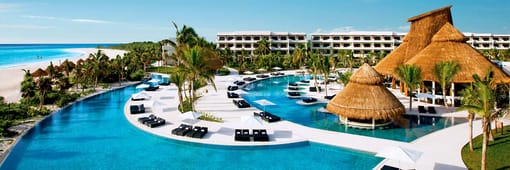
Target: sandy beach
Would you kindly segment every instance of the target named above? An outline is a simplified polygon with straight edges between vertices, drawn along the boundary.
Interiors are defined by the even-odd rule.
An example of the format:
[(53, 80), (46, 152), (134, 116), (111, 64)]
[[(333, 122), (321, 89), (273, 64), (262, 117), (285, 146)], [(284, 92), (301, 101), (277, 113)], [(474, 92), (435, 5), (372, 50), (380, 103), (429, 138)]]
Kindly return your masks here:
[[(10, 103), (18, 102), (21, 98), (20, 87), (21, 89), (21, 83), (23, 79), (24, 71), (22, 70), (29, 70), (32, 72), (40, 68), (45, 69), (50, 63), (50, 61), (43, 62), (16, 66), (5, 68), (0, 68), (0, 80), (4, 80), (0, 85), (0, 96), (3, 96), (5, 98), (5, 102)], [(81, 58), (85, 59), (92, 53), (96, 53), (98, 49), (94, 48), (75, 48), (70, 50), (74, 52), (82, 53), (82, 55), (72, 58), (67, 58), (71, 61), (75, 62)], [(122, 55), (127, 52), (122, 50), (105, 49), (101, 49), (107, 56), (111, 58), (117, 55)], [(61, 60), (52, 60), (54, 65), (58, 65), (65, 60), (59, 59)]]

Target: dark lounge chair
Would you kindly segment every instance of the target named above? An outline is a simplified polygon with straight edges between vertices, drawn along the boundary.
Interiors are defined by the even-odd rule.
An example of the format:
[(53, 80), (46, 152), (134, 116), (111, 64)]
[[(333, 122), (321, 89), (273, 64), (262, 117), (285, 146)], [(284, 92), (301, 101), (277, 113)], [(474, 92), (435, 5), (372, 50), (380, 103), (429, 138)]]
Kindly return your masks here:
[(432, 106), (428, 106), (428, 112), (431, 114), (436, 114), (437, 113), (435, 109), (436, 108)]
[(387, 165), (385, 165), (379, 170), (401, 170), (399, 168)]
[(166, 122), (166, 120), (161, 118), (155, 118), (157, 119), (153, 119), (148, 121), (144, 123), (145, 125), (151, 128), (158, 127), (165, 124)]
[(177, 131), (175, 134), (176, 135), (180, 136), (184, 136), (192, 130), (192, 126), (188, 125), (182, 129)]
[(156, 116), (152, 114), (147, 117), (142, 117), (138, 118), (138, 122), (144, 124), (145, 124), (145, 122), (155, 119), (156, 119)]
[(420, 106), (422, 105), (418, 106), (418, 109), (419, 113), (427, 113), (427, 109), (426, 111), (425, 106)]
[(306, 103), (310, 103), (317, 102), (317, 99), (312, 97), (305, 97), (307, 98), (303, 98), (302, 101)]
[(278, 116), (277, 116), (265, 111), (263, 111), (258, 113), (254, 112), (255, 117), (256, 116), (259, 116), (262, 120), (272, 123), (270, 122), (275, 122), (280, 120), (282, 119)]
[(336, 95), (335, 93), (334, 95), (328, 96), (324, 96), (324, 98), (329, 100), (333, 99)]
[(227, 97), (230, 98), (239, 98), (239, 94), (232, 92), (227, 92)]
[(247, 129), (242, 129), (244, 130), (239, 129), (235, 129), (235, 138), (234, 136), (235, 141), (250, 141), (250, 137), (249, 130)]
[(253, 140), (256, 141), (269, 141), (269, 137), (266, 130), (265, 129), (261, 129), (259, 130), (253, 129)]
[(230, 91), (238, 90), (240, 88), (237, 86), (228, 86), (227, 90)]
[(239, 108), (247, 108), (252, 106), (244, 100), (233, 100), (233, 103)]
[(258, 78), (268, 78), (269, 76), (264, 74), (260, 74), (255, 76)]
[(310, 81), (308, 80), (302, 80), (299, 82), (304, 83), (310, 83)]
[(315, 92), (320, 91), (318, 92), (322, 91), (321, 87), (320, 86), (318, 87), (309, 87), (309, 91), (311, 92)]
[(145, 109), (143, 104), (139, 104), (141, 105), (131, 105), (130, 108), (130, 113), (133, 114), (141, 113), (145, 113)]
[(290, 86), (289, 85), (288, 90), (299, 90), (299, 88), (295, 86)]
[(252, 77), (247, 77), (242, 79), (245, 81), (253, 81), (257, 79), (253, 77)]
[(190, 127), (188, 126), (190, 125), (182, 124), (180, 126), (176, 128), (171, 131), (172, 134), (177, 135), (177, 131), (178, 132), (185, 129), (186, 127)]
[(193, 128), (193, 129), (187, 133), (186, 134), (187, 137), (192, 137), (196, 134), (194, 133), (199, 133), (199, 132), (201, 128), (200, 126), (196, 126), (194, 127)]
[(208, 128), (206, 127), (201, 127), (199, 131), (194, 133), (195, 134), (191, 137), (196, 138), (203, 138), (205, 135), (206, 134), (208, 133)]
[(144, 90), (148, 91), (155, 91), (159, 89), (159, 86), (150, 86)]
[(296, 83), (289, 83), (288, 86), (298, 86), (298, 84)]
[(288, 95), (291, 96), (297, 97), (301, 96), (299, 92), (288, 92)]
[(235, 84), (239, 86), (241, 86), (245, 84), (245, 82), (243, 81), (234, 81), (234, 85)]

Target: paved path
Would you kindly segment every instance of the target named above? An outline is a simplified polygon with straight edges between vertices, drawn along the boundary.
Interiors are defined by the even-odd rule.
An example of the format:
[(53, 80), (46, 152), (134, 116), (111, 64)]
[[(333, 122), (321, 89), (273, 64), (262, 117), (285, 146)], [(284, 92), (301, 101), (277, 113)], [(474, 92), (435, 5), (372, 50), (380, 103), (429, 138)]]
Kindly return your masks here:
[[(242, 78), (233, 69), (230, 76), (216, 76), (215, 81), (218, 90), (216, 91), (210, 86), (200, 89), (197, 93), (204, 95), (197, 101), (196, 111), (210, 113), (223, 119), (225, 123), (219, 123), (204, 121), (197, 121), (192, 125), (209, 127), (209, 133), (202, 139), (197, 139), (172, 135), (171, 130), (183, 123), (191, 121), (180, 117), (181, 113), (177, 111), (177, 91), (175, 86), (164, 86), (156, 92), (144, 92), (153, 97), (147, 101), (127, 101), (125, 108), (125, 114), (129, 122), (144, 131), (160, 136), (178, 140), (200, 143), (218, 145), (243, 146), (270, 145), (276, 145), (310, 141), (375, 153), (388, 146), (401, 146), (418, 150), (424, 153), (415, 165), (408, 165), (390, 160), (383, 160), (374, 170), (385, 164), (418, 169), (465, 169), (460, 153), (461, 148), (468, 140), (468, 130), (467, 123), (462, 124), (429, 134), (409, 143), (350, 134), (311, 128), (283, 120), (275, 123), (263, 123), (263, 128), (267, 129), (270, 136), (270, 142), (242, 142), (234, 141), (234, 129), (245, 128), (240, 122), (242, 116), (252, 116), (254, 111), (260, 111), (254, 107), (239, 109), (226, 96), (226, 89), (234, 80)], [(137, 122), (138, 117), (146, 116), (150, 114), (154, 114), (167, 120), (168, 124), (157, 128), (149, 128)], [(450, 113), (449, 109), (436, 105), (437, 116), (452, 117), (465, 117), (467, 112), (458, 112)], [(128, 113), (128, 105), (145, 103), (149, 113), (132, 115)], [(409, 99), (401, 94), (396, 90), (391, 90), (403, 103), (407, 108)], [(412, 109), (408, 114), (418, 114), (416, 107), (420, 105), (431, 105), (415, 101)], [(474, 135), (479, 135), (481, 127), (480, 122), (476, 121), (474, 125)], [(157, 101), (155, 105), (150, 101)], [(294, 73), (288, 70), (287, 74)], [(423, 114), (421, 116), (433, 116)]]

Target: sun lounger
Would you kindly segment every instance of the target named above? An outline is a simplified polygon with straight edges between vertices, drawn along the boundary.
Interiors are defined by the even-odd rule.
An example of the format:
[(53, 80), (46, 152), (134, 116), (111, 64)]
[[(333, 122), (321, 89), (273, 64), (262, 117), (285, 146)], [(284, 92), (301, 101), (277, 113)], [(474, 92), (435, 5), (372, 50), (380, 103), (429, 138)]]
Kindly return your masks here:
[(139, 104), (141, 105), (131, 105), (130, 108), (130, 113), (133, 114), (141, 113), (145, 113), (145, 109), (143, 104)]
[(254, 115), (257, 116), (259, 116), (262, 120), (272, 123), (270, 122), (275, 122), (280, 120), (282, 119), (278, 116), (277, 116), (265, 111), (264, 111), (257, 113), (255, 111)]
[(151, 128), (158, 127), (165, 124), (166, 122), (166, 120), (161, 118), (155, 118), (157, 119), (153, 119), (148, 121), (144, 123), (145, 125)]
[(299, 88), (295, 86), (290, 86), (289, 85), (288, 90), (299, 90)]
[(288, 86), (298, 86), (298, 84), (296, 83), (289, 83)]
[(258, 130), (254, 129), (252, 130), (253, 132), (253, 140), (256, 141), (269, 141), (269, 137), (266, 130), (264, 129), (262, 129)]
[(235, 141), (250, 141), (250, 137), (249, 130), (247, 129), (235, 129)]
[(230, 98), (239, 98), (239, 94), (232, 92), (227, 92), (227, 97)]
[(252, 106), (244, 100), (233, 100), (233, 103), (239, 108), (247, 108)]
[(233, 83), (239, 86), (241, 86), (245, 84), (245, 82), (243, 81), (234, 81)]
[(190, 125), (182, 124), (181, 125), (171, 131), (172, 134), (176, 135), (178, 131), (184, 130), (186, 127), (190, 127), (188, 126)]
[(428, 106), (428, 113), (432, 114), (436, 114), (437, 113), (435, 109), (436, 108), (432, 106)]
[(386, 165), (385, 165), (379, 170), (399, 170), (401, 169), (392, 166)]
[(427, 109), (426, 111), (425, 106), (420, 106), (422, 105), (418, 106), (418, 109), (419, 113), (427, 113)]
[(315, 92), (320, 91), (318, 92), (322, 91), (321, 87), (320, 86), (318, 87), (309, 87), (309, 91), (311, 92)]
[(239, 89), (238, 86), (228, 86), (227, 89), (229, 91), (234, 91)]
[(328, 96), (324, 96), (325, 99), (332, 100), (336, 95), (335, 93), (334, 95)]
[(176, 131), (175, 135), (181, 136), (185, 136), (186, 134), (192, 130), (192, 126), (190, 125), (186, 125), (185, 127), (177, 131)]
[(288, 98), (300, 98), (301, 96), (302, 95), (298, 92), (288, 92), (287, 95)]
[(195, 133), (198, 133), (200, 131), (201, 127), (200, 126), (196, 126), (194, 127), (193, 128), (193, 129), (187, 133), (186, 134), (185, 136), (189, 137), (193, 137)]
[(138, 118), (138, 122), (143, 124), (148, 121), (155, 119), (157, 119), (155, 118), (157, 117), (152, 114), (147, 117), (142, 117)]
[(260, 74), (255, 76), (258, 78), (268, 78), (269, 76), (270, 75)]
[(303, 98), (302, 101), (306, 103), (310, 103), (317, 102), (317, 99), (312, 97), (305, 97), (307, 98)]
[(206, 127), (201, 127), (197, 133), (196, 131), (192, 137), (195, 138), (203, 138), (205, 135), (206, 134), (208, 133), (208, 128)]
[(257, 79), (253, 77), (252, 77), (247, 77), (242, 79), (245, 81), (253, 81)]
[(150, 86), (144, 90), (148, 91), (155, 91), (159, 89), (159, 86)]
[(308, 80), (302, 80), (299, 82), (304, 83), (310, 83), (310, 81)]

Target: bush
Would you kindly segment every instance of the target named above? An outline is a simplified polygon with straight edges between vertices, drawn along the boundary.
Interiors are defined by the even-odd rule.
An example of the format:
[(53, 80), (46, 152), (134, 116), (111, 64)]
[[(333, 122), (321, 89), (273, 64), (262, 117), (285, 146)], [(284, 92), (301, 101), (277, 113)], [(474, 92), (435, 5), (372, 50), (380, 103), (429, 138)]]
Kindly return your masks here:
[(4, 137), (9, 134), (8, 128), (12, 126), (13, 122), (14, 121), (8, 120), (0, 120), (0, 136)]
[(215, 116), (209, 113), (203, 113), (202, 116), (201, 115), (198, 119), (207, 121), (216, 122), (223, 123), (223, 122), (222, 118), (218, 117)]
[(134, 72), (129, 75), (129, 79), (133, 81), (139, 81), (144, 77), (144, 73), (143, 70), (138, 70)]
[(178, 107), (180, 112), (182, 113), (187, 112), (192, 110), (191, 102), (188, 100), (184, 100), (182, 104), (182, 106), (180, 103)]
[(217, 75), (223, 76), (224, 75), (229, 75), (230, 73), (230, 71), (226, 68), (223, 67), (223, 68), (218, 69), (217, 71)]

